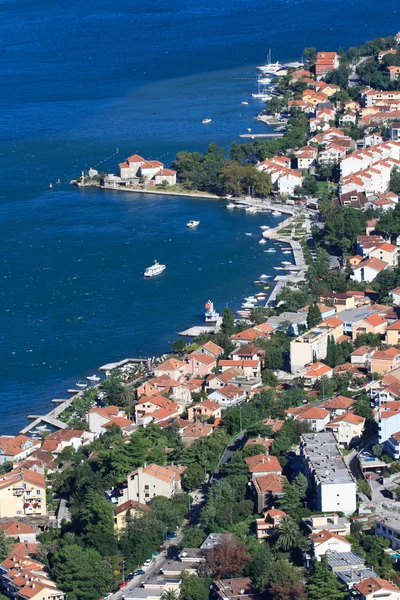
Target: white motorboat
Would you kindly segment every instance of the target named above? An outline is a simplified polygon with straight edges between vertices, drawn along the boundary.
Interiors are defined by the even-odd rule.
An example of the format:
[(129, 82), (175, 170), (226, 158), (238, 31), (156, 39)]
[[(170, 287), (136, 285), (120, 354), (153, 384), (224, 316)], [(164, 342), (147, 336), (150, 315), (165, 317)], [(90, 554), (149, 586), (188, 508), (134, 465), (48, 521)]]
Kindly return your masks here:
[(264, 252), (268, 253), (274, 253), (277, 251), (273, 248), (270, 248)]
[(153, 265), (145, 269), (144, 276), (147, 277), (152, 277), (156, 276), (160, 274), (166, 269), (166, 265), (161, 264), (156, 260), (155, 260)]
[(256, 295), (255, 293), (255, 297), (258, 299), (261, 299), (266, 297), (268, 295), (264, 293), (257, 293)]
[(282, 267), (272, 267), (276, 270), (284, 270), (284, 268)]
[(246, 236), (252, 236), (252, 233), (245, 233)]
[(282, 251), (282, 253), (288, 255), (288, 254), (292, 254), (292, 251), (290, 250), (284, 250), (286, 251)]
[(235, 312), (240, 316), (245, 318), (250, 316), (251, 312), (252, 311), (246, 310), (239, 310)]
[(271, 276), (265, 275), (267, 274), (262, 274), (260, 277), (260, 279), (266, 279), (270, 277)]
[(236, 205), (234, 203), (230, 202), (227, 206), (226, 208), (228, 209), (232, 209), (236, 208)]
[(272, 80), (269, 78), (264, 77), (260, 76), (258, 79), (259, 84), (268, 85), (270, 84)]
[(261, 228), (259, 229), (265, 230), (269, 229), (269, 226), (264, 225), (259, 227)]
[(207, 124), (211, 122), (213, 120), (209, 118), (206, 118), (202, 120), (202, 124)]
[(79, 381), (76, 383), (76, 387), (83, 389), (87, 388), (88, 387), (88, 383), (84, 381)]
[(280, 216), (281, 214), (282, 213), (276, 210), (275, 209), (272, 213), (273, 216)]
[(246, 302), (245, 302), (241, 304), (241, 308), (248, 309), (252, 309), (254, 308), (254, 304)]
[(255, 296), (251, 296), (249, 297), (245, 297), (245, 301), (250, 302), (256, 302), (256, 298)]
[(262, 239), (259, 240), (259, 244), (264, 245), (268, 242), (266, 240), (262, 238)]
[(200, 221), (191, 220), (187, 223), (187, 227), (190, 228), (192, 228), (197, 227), (200, 223)]
[(284, 265), (291, 265), (293, 264), (289, 261), (281, 261), (281, 264)]
[(242, 103), (241, 101), (241, 104), (247, 106), (249, 103), (247, 101), (243, 101)]
[(208, 300), (205, 305), (206, 310), (205, 315), (205, 322), (208, 323), (214, 323), (218, 322), (219, 314), (216, 310), (215, 312), (214, 306), (212, 301)]
[(87, 380), (96, 382), (99, 381), (100, 381), (100, 377), (96, 375), (92, 375), (87, 377)]

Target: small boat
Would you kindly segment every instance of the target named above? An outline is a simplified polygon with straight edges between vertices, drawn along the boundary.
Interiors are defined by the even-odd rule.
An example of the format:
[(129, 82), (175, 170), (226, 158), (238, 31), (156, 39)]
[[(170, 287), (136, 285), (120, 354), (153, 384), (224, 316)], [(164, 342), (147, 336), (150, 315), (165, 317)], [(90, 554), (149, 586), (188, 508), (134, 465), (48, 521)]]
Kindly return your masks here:
[(261, 292), (256, 294), (255, 293), (255, 297), (258, 299), (261, 299), (266, 297), (266, 294)]
[(156, 276), (160, 274), (166, 269), (166, 265), (160, 264), (159, 264), (157, 260), (155, 260), (153, 265), (145, 269), (144, 276), (147, 277), (152, 277)]
[(245, 297), (245, 301), (252, 302), (256, 302), (256, 300), (255, 296), (251, 296), (249, 297)]
[(271, 78), (265, 77), (263, 77), (262, 75), (258, 78), (258, 82), (261, 84), (267, 85), (271, 83)]
[(202, 124), (207, 124), (211, 122), (213, 120), (209, 118), (207, 118), (202, 120)]
[(254, 305), (252, 303), (248, 303), (246, 302), (241, 304), (241, 307), (245, 309), (250, 309), (254, 308)]
[(245, 233), (246, 236), (252, 236), (252, 233)]
[(267, 243), (267, 242), (266, 240), (262, 238), (262, 239), (259, 240), (259, 244), (262, 244), (263, 245)]
[(265, 230), (269, 229), (269, 226), (264, 225), (259, 227), (261, 228), (259, 229)]
[(53, 188), (53, 184), (51, 182), (49, 185), (49, 189), (52, 189)]
[(270, 248), (264, 252), (268, 253), (274, 253), (277, 251), (273, 248)]
[(191, 220), (187, 223), (187, 227), (192, 228), (197, 227), (200, 223), (200, 221)]
[(267, 290), (271, 287), (268, 285), (267, 285), (263, 287), (265, 288), (263, 289)]
[(249, 317), (251, 313), (249, 310), (239, 310), (235, 312), (242, 317)]
[(250, 132), (251, 132), (251, 128), (247, 128), (247, 131)]
[(249, 103), (246, 101), (242, 101), (241, 104), (247, 106)]
[(288, 255), (288, 254), (292, 254), (292, 251), (290, 250), (284, 250), (286, 251), (282, 251), (282, 253)]
[(280, 216), (281, 214), (282, 213), (276, 210), (275, 209), (272, 213), (273, 216)]
[(227, 196), (226, 194), (226, 199), (231, 199), (233, 197), (232, 194), (228, 194)]
[(263, 285), (266, 282), (262, 280), (256, 280), (254, 281), (253, 282), (253, 286)]
[(56, 184), (61, 184), (61, 181), (59, 177), (56, 182)]
[(267, 274), (262, 274), (260, 277), (260, 279), (266, 279), (270, 277), (271, 276), (265, 275)]
[(289, 261), (281, 261), (281, 264), (284, 265), (291, 265), (293, 264)]
[(76, 387), (84, 389), (88, 387), (88, 383), (84, 381), (79, 381), (76, 383)]
[(100, 377), (96, 375), (92, 375), (87, 377), (87, 380), (92, 381), (96, 381), (94, 382), (100, 381)]
[(282, 267), (272, 267), (276, 270), (284, 270), (284, 268)]
[(228, 209), (232, 209), (236, 208), (236, 205), (234, 203), (230, 202), (227, 206), (226, 208)]
[(215, 323), (219, 320), (219, 314), (216, 310), (215, 312), (214, 306), (212, 301), (208, 300), (205, 305), (206, 310), (205, 315), (205, 322), (208, 323)]

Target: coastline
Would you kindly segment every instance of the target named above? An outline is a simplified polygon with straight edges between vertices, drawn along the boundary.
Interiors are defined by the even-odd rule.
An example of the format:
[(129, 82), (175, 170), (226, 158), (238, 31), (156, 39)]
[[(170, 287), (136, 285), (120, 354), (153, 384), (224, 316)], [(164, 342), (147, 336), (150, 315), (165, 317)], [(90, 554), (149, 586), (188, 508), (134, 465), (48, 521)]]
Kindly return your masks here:
[[(287, 272), (283, 275), (277, 275), (274, 279), (274, 286), (270, 293), (265, 305), (267, 307), (274, 301), (279, 290), (290, 281), (294, 283), (303, 279), (307, 268), (305, 264), (301, 246), (297, 241), (288, 236), (287, 238), (277, 233), (282, 229), (293, 222), (300, 212), (295, 206), (286, 206), (252, 198), (245, 199), (235, 199), (238, 203), (235, 210), (243, 210), (250, 206), (257, 208), (259, 212), (269, 212), (278, 208), (281, 213), (289, 215), (273, 228), (265, 230), (262, 234), (263, 238), (279, 243), (287, 244), (292, 249), (295, 268), (291, 267), (282, 268)], [(59, 419), (62, 413), (67, 410), (75, 399), (82, 396), (84, 390), (67, 390), (73, 395), (67, 399), (52, 399), (52, 403), (58, 405), (42, 415), (27, 415), (29, 423), (21, 429), (20, 433), (26, 434), (42, 423), (53, 424), (62, 429), (68, 426)], [(115, 368), (131, 363), (146, 362), (149, 358), (143, 357), (141, 358), (122, 358), (97, 367), (95, 370), (105, 373)], [(154, 193), (145, 189), (143, 193)], [(163, 196), (169, 192), (160, 191)], [(207, 196), (203, 195), (199, 197), (207, 199)], [(160, 352), (157, 357), (161, 356), (164, 352)], [(98, 387), (98, 384), (89, 387)], [(215, 197), (221, 200), (225, 198)], [(185, 196), (189, 194), (178, 194)]]

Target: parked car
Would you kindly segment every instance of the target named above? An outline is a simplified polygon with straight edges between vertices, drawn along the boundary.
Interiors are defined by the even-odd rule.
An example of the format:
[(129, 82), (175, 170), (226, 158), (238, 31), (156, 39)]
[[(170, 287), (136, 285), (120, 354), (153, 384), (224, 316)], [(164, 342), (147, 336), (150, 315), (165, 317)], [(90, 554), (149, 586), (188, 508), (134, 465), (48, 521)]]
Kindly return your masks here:
[(144, 575), (145, 573), (146, 572), (142, 569), (139, 569), (134, 572), (134, 576)]
[(143, 566), (147, 567), (148, 566), (152, 563), (152, 559), (150, 558), (146, 560), (143, 564)]
[(126, 577), (125, 581), (129, 582), (130, 581), (133, 579), (134, 575), (134, 573), (132, 572), (130, 573), (129, 573)]
[(126, 587), (128, 582), (125, 580), (123, 581), (121, 581), (118, 585), (119, 589), (124, 589), (122, 588)]

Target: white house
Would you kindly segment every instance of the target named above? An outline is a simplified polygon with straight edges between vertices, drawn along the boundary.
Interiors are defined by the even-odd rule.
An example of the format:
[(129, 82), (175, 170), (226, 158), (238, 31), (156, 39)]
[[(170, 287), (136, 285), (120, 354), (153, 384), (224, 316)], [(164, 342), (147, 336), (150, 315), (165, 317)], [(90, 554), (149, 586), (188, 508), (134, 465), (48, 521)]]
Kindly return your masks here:
[(398, 306), (400, 305), (400, 287), (399, 287), (390, 291), (389, 295), (392, 297), (394, 306), (395, 305)]
[(162, 168), (154, 175), (154, 181), (155, 185), (161, 185), (165, 181), (170, 185), (175, 185), (176, 183), (176, 171), (170, 169)]
[(400, 589), (389, 581), (378, 577), (371, 577), (367, 579), (362, 579), (359, 583), (355, 583), (352, 590), (358, 600), (374, 600), (379, 598), (383, 598), (386, 600), (400, 600)]
[(129, 500), (142, 503), (148, 503), (155, 496), (163, 496), (170, 498), (176, 493), (181, 492), (181, 476), (185, 468), (173, 465), (164, 466), (160, 466), (156, 464), (151, 464), (145, 467), (140, 467), (131, 473), (127, 478), (127, 484), (118, 500), (118, 504), (122, 504)]
[(211, 400), (218, 403), (222, 408), (226, 408), (242, 402), (246, 399), (246, 393), (242, 390), (233, 384), (229, 384), (221, 388), (215, 390), (207, 396)]
[(353, 268), (353, 273), (349, 278), (353, 280), (359, 282), (370, 282), (374, 280), (381, 271), (386, 270), (389, 264), (384, 261), (380, 260), (376, 258), (371, 258), (361, 261), (359, 265)]
[(327, 426), (327, 429), (330, 429), (334, 434), (339, 444), (347, 447), (361, 438), (364, 429), (365, 419), (350, 412), (333, 419)]
[(127, 158), (125, 162), (119, 164), (120, 172), (120, 177), (122, 180), (133, 179), (137, 178), (140, 167), (146, 162), (144, 158), (136, 154), (135, 154)]
[(325, 554), (334, 552), (336, 553), (351, 552), (351, 543), (342, 536), (326, 529), (324, 529), (314, 533), (310, 534), (309, 538), (311, 542), (313, 553), (317, 561), (321, 561), (321, 559)]

